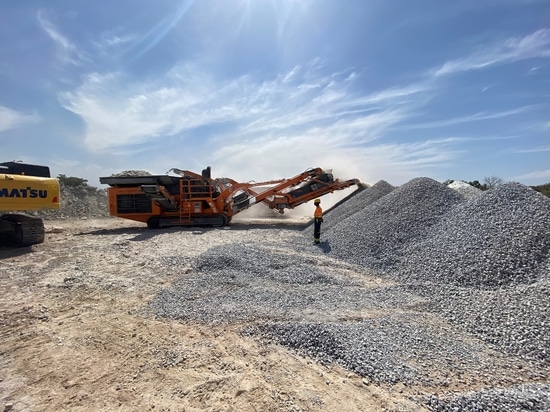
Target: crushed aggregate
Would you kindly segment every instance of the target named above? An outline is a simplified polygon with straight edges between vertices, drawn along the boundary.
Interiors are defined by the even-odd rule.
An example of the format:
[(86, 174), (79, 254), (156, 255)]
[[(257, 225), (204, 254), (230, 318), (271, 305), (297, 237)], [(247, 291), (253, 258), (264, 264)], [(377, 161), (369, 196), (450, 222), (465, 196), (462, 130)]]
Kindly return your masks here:
[(322, 226), (323, 232), (332, 229), (337, 223), (342, 221), (348, 217), (353, 215), (362, 209), (378, 200), (395, 189), (396, 188), (384, 180), (380, 180), (375, 184), (359, 192), (343, 203), (332, 209), (324, 213), (324, 221)]
[[(292, 236), (287, 243), (259, 245), (243, 240), (230, 245), (213, 247), (192, 261), (190, 270), (151, 301), (151, 306), (158, 316), (210, 323), (242, 323), (242, 333), (255, 337), (268, 344), (282, 345), (327, 365), (336, 363), (376, 384), (403, 384), (420, 387), (416, 402), (433, 411), (549, 411), (550, 295), (550, 199), (519, 183), (509, 182), (486, 191), (469, 195), (428, 178), (416, 178), (398, 188), (381, 181), (327, 213), (319, 247), (309, 244), (311, 227), (306, 227), (300, 236)], [(170, 265), (181, 260), (175, 255), (162, 265)]]
[(483, 193), (483, 191), (463, 181), (455, 181), (447, 185), (451, 188), (455, 190), (463, 196), (464, 198), (469, 199), (475, 198)]
[[(378, 310), (423, 303), (423, 299), (403, 290), (387, 292), (394, 287), (382, 284), (367, 288), (361, 282), (330, 273), (328, 266), (318, 266), (315, 259), (287, 253), (274, 253), (268, 249), (250, 245), (233, 244), (226, 246), (216, 246), (203, 253), (195, 260), (193, 273), (182, 277), (171, 287), (161, 292), (151, 304), (157, 314), (168, 317), (212, 323), (243, 322), (284, 319), (289, 320), (312, 320), (349, 317), (351, 313), (361, 310)], [(337, 262), (329, 269), (333, 272)]]
[(429, 398), (426, 405), (433, 411), (441, 412), (470, 411), (498, 412), (503, 410), (510, 411), (546, 411), (550, 410), (550, 385), (538, 384), (524, 384), (522, 385), (514, 385), (508, 388), (493, 388), (477, 391), (471, 391), (463, 394), (447, 396), (443, 398), (438, 397), (434, 395)]
[(428, 280), (439, 283), (450, 283), (459, 286), (474, 286), (491, 288), (533, 282), (539, 277), (547, 259), (550, 246), (550, 199), (529, 188), (513, 181), (496, 187), (475, 198), (458, 205), (440, 221), (431, 228), (424, 238), (413, 244), (408, 244), (399, 267), (399, 277), (409, 280)]
[(405, 246), (424, 237), (431, 226), (437, 223), (455, 205), (463, 201), (463, 197), (454, 190), (430, 178), (415, 178), (384, 196), (343, 220), (334, 217), (338, 222), (334, 227), (326, 231), (325, 237), (330, 240), (330, 252), (331, 256), (380, 271), (386, 271), (399, 263)]

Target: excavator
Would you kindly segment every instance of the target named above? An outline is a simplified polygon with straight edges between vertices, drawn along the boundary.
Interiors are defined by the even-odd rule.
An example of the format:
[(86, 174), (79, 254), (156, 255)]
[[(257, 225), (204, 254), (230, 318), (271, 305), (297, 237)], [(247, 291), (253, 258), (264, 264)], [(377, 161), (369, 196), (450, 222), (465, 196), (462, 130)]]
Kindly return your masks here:
[(2, 162), (0, 166), (0, 211), (9, 212), (0, 216), (0, 239), (13, 243), (19, 246), (28, 246), (44, 242), (45, 231), (42, 219), (22, 213), (12, 213), (16, 211), (25, 211), (51, 209), (58, 209), (60, 205), (60, 186), (58, 180), (51, 177), (49, 167), (19, 162)]
[(341, 189), (357, 186), (358, 190), (365, 188), (358, 179), (341, 181), (334, 178), (331, 172), (318, 168), (311, 168), (289, 179), (242, 183), (229, 178), (212, 178), (210, 165), (199, 174), (188, 170), (171, 169), (164, 175), (147, 175), (131, 176), (122, 174), (99, 178), (101, 184), (108, 185), (109, 215), (145, 223), (150, 228), (177, 226), (205, 226), (222, 227), (231, 222), (232, 217), (256, 204), (263, 204), (281, 213), (286, 209), (292, 209), (310, 200)]

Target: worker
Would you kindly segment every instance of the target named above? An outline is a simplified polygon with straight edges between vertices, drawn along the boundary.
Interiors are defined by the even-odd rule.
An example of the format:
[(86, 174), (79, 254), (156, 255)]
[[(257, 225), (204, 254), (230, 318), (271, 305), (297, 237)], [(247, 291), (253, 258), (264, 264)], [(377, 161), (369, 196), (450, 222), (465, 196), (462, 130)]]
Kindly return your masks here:
[(315, 244), (319, 244), (320, 242), (320, 236), (321, 224), (323, 221), (323, 214), (322, 209), (320, 205), (320, 198), (319, 200), (318, 198), (314, 200), (314, 204), (316, 207), (314, 213), (314, 239), (313, 243)]

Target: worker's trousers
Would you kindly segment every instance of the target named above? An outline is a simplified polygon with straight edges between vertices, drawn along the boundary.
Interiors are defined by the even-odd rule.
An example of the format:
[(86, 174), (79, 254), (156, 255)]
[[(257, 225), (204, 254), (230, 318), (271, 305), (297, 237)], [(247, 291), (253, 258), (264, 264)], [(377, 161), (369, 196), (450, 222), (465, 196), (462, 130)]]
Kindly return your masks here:
[(322, 223), (321, 219), (317, 219), (317, 217), (314, 221), (314, 241), (318, 241), (320, 240), (321, 224)]

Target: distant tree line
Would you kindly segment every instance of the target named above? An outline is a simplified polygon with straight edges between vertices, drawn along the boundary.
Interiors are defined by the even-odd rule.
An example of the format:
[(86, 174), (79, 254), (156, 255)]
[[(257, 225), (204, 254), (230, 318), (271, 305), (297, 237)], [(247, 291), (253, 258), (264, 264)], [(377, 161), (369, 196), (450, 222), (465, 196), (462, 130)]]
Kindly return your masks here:
[[(477, 180), (465, 182), (472, 186), (485, 191), (504, 183), (503, 179), (497, 176), (490, 176), (484, 178), (482, 184)], [(545, 184), (536, 186), (529, 186), (533, 189), (543, 194), (548, 197), (550, 197), (550, 182)], [(444, 180), (443, 184), (448, 185), (454, 182), (454, 180), (449, 179), (445, 181)]]
[(550, 197), (550, 183), (545, 184), (536, 186), (531, 186), (533, 189), (549, 197)]
[[(497, 186), (505, 182), (502, 178), (495, 176), (491, 176), (483, 178), (483, 183), (481, 183), (477, 180), (465, 182), (472, 186), (481, 190), (487, 190)], [(445, 181), (444, 180), (443, 184), (448, 185), (455, 181), (451, 179), (449, 179)]]
[(98, 189), (95, 187), (88, 185), (88, 180), (83, 178), (75, 177), (71, 176), (67, 176), (64, 174), (58, 174), (57, 178), (62, 188), (67, 188), (83, 190), (91, 194), (95, 193)]
[(58, 174), (57, 179), (60, 183), (61, 184), (68, 187), (75, 187), (86, 186), (88, 181), (89, 180), (81, 178), (75, 177), (69, 177), (64, 174)]

